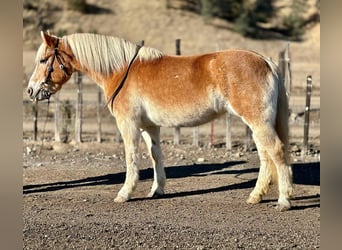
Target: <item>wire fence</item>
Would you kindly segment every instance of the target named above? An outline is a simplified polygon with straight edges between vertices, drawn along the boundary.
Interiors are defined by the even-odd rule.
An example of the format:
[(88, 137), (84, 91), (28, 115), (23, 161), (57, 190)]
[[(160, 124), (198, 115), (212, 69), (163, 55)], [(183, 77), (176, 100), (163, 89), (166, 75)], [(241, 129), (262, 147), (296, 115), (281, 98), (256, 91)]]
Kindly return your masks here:
[[(33, 136), (26, 137), (38, 141), (38, 133), (49, 135), (56, 141), (63, 142), (73, 140), (78, 143), (88, 140), (100, 142), (104, 141), (108, 137), (113, 137), (115, 141), (121, 141), (120, 134), (115, 124), (115, 119), (110, 113), (105, 106), (105, 102), (101, 88), (79, 73), (74, 72), (73, 84), (65, 85), (62, 90), (52, 97), (50, 105), (42, 103), (33, 103), (27, 99), (23, 100), (24, 108), (24, 131), (32, 132)], [(233, 140), (237, 138), (243, 141), (245, 150), (249, 150), (255, 147), (252, 139), (251, 130), (232, 114), (228, 113), (227, 114), (209, 123), (198, 127), (190, 128), (181, 128), (163, 129), (162, 134), (168, 139), (164, 139), (176, 144), (182, 143), (185, 139), (190, 141), (193, 145), (198, 146), (206, 144), (210, 146), (221, 144), (225, 146), (227, 150), (231, 150), (233, 146)], [(304, 112), (295, 112), (290, 119), (292, 128), (302, 126), (304, 136), (303, 143), (304, 152), (308, 152), (309, 136), (309, 131), (310, 127), (319, 127), (319, 119), (310, 120), (310, 113), (317, 111), (319, 112), (319, 106), (311, 107), (311, 93), (313, 82), (312, 76), (308, 75), (307, 80), (306, 98), (305, 107), (291, 105), (290, 109)], [(295, 98), (291, 96), (291, 62), (289, 44), (283, 50), (279, 52), (278, 65), (280, 69), (282, 78), (286, 87), (289, 99)], [(177, 38), (176, 43), (176, 54), (181, 55), (180, 44), (181, 40)]]

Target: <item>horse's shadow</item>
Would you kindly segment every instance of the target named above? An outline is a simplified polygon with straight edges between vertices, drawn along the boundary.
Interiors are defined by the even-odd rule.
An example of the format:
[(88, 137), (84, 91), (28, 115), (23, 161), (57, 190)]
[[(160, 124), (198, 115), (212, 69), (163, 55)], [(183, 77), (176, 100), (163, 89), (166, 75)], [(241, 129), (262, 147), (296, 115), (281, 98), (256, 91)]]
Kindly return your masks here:
[[(23, 187), (23, 193), (26, 194), (44, 192), (54, 191), (73, 188), (87, 186), (108, 185), (123, 184), (125, 177), (125, 172), (118, 172), (120, 173), (102, 175), (100, 176), (89, 177), (77, 180), (66, 181), (50, 183), (41, 184), (25, 185)], [(179, 178), (183, 178), (193, 176), (203, 176), (211, 174), (239, 174), (252, 172), (256, 172), (259, 170), (255, 168), (251, 169), (235, 170), (228, 170), (230, 167), (246, 163), (245, 161), (233, 161), (220, 164), (195, 164), (191, 165), (177, 166), (165, 167), (166, 175), (168, 179)], [(150, 168), (140, 170), (139, 175), (139, 180), (145, 180), (153, 178), (153, 170)]]
[[(184, 166), (173, 166), (165, 168), (167, 178), (170, 179), (211, 175), (232, 175), (237, 176), (250, 173), (256, 173), (255, 177), (257, 177), (258, 168), (254, 168), (230, 169), (234, 166), (246, 163), (245, 161), (233, 161), (220, 164), (196, 164)], [(125, 177), (125, 172), (119, 172), (121, 173), (109, 174), (85, 178), (77, 180), (41, 184), (27, 185), (23, 185), (23, 194), (40, 193), (86, 186), (108, 185), (123, 184)], [(295, 184), (320, 186), (320, 162), (315, 162), (313, 163), (305, 163), (293, 164), (293, 180)], [(256, 182), (256, 178), (232, 184), (219, 187), (195, 190), (169, 193), (161, 197), (163, 199), (205, 194), (240, 189), (246, 189), (253, 188)], [(294, 209), (301, 209), (320, 206), (319, 195), (313, 196), (297, 197), (293, 200), (312, 200), (312, 204), (294, 207)], [(153, 169), (144, 169), (140, 171), (140, 180), (145, 180), (153, 178)], [(133, 200), (140, 200), (146, 198), (134, 198)], [(273, 202), (273, 200), (265, 200), (264, 202)]]
[[(313, 162), (311, 163), (297, 163), (292, 165), (293, 176), (293, 180), (294, 184), (303, 185), (320, 186), (320, 162)], [(295, 205), (292, 206), (291, 210), (301, 210), (309, 208), (315, 208), (320, 207), (320, 194), (312, 194), (314, 195), (296, 196), (291, 200), (295, 201)], [(264, 199), (261, 203), (274, 203), (278, 200), (274, 199)]]
[(297, 163), (292, 165), (293, 175), (293, 181), (295, 184), (310, 185), (319, 186), (320, 184), (320, 162), (313, 162), (309, 163)]

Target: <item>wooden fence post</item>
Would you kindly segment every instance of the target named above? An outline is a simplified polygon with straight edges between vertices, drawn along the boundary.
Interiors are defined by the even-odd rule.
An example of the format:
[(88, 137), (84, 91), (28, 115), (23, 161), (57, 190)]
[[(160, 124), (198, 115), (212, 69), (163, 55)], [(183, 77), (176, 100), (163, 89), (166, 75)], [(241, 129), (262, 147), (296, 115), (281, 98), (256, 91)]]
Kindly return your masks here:
[(119, 129), (117, 129), (116, 132), (115, 136), (115, 140), (116, 142), (120, 142), (122, 140), (121, 135)]
[(287, 95), (289, 100), (291, 92), (292, 76), (291, 75), (291, 61), (290, 54), (289, 43), (288, 43), (284, 50), (280, 51), (279, 53), (278, 62), (278, 66), (280, 70), (281, 77), (286, 89)]
[(246, 131), (245, 146), (245, 151), (247, 151), (251, 150), (252, 142), (252, 132), (250, 128), (246, 125)]
[(33, 107), (32, 105), (33, 116), (34, 114), (33, 119), (33, 137), (34, 141), (37, 141), (38, 125), (38, 102), (34, 102)]
[(214, 119), (212, 122), (211, 120), (210, 127), (210, 139), (209, 146), (212, 147), (214, 146), (214, 123), (215, 125)]
[(304, 137), (303, 146), (304, 144), (303, 151), (303, 159), (307, 153), (309, 149), (308, 141), (309, 133), (309, 129), (310, 105), (311, 99), (312, 83), (312, 79), (311, 75), (308, 75), (307, 78), (306, 100), (306, 103), (304, 117)]
[[(178, 145), (180, 142), (180, 127), (175, 127), (174, 130), (174, 144)], [(176, 55), (181, 55), (181, 48), (180, 50), (181, 39), (176, 39)]]
[(101, 125), (102, 121), (101, 116), (102, 104), (101, 106), (102, 100), (102, 90), (100, 86), (97, 86), (97, 91), (98, 89), (97, 96), (97, 121), (98, 125), (97, 138), (97, 142), (101, 143), (102, 141), (102, 129)]
[(197, 126), (198, 127), (194, 127), (193, 130), (193, 145), (195, 146), (199, 146), (199, 127)]
[(81, 137), (82, 131), (82, 108), (83, 104), (82, 87), (82, 75), (81, 73), (76, 71), (75, 74), (75, 82), (77, 85), (77, 99), (76, 108), (75, 127), (75, 142), (77, 143), (81, 143), (82, 141), (82, 135)]
[(284, 57), (285, 63), (285, 74), (284, 76), (286, 91), (287, 89), (288, 99), (290, 98), (291, 90), (292, 81), (291, 76), (291, 61), (290, 54), (289, 43), (288, 43), (285, 50), (285, 59)]
[(59, 93), (61, 92), (57, 92), (54, 96), (55, 107), (54, 110), (54, 119), (55, 133), (54, 135), (56, 143), (61, 141), (60, 130), (61, 118), (60, 114), (59, 99)]
[(180, 127), (175, 127), (174, 130), (174, 144), (178, 145), (180, 142)]

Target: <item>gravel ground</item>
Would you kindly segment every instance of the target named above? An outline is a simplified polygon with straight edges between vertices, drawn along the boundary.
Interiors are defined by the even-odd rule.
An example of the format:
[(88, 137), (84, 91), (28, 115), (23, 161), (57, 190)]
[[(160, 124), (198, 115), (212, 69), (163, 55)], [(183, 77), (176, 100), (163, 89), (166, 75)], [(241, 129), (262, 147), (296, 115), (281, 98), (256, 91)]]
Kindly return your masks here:
[(256, 151), (244, 152), (237, 145), (231, 153), (220, 147), (195, 147), (187, 144), (175, 145), (165, 142), (161, 145), (164, 153), (167, 178), (166, 195), (158, 199), (145, 198), (152, 184), (152, 171), (149, 160), (142, 146), (140, 181), (131, 201), (121, 204), (112, 202), (123, 183), (125, 173), (123, 147), (121, 143), (104, 142), (106, 143), (59, 144), (47, 141), (43, 144), (24, 139), (23, 148), (23, 223), (24, 249), (252, 249), (313, 249), (320, 248), (320, 161), (315, 155), (309, 155), (304, 163), (297, 159), (293, 166), (296, 195), (292, 202), (294, 208), (285, 212), (280, 212), (275, 209), (277, 192), (274, 186), (261, 203), (256, 205), (249, 205), (245, 201), (255, 184), (259, 162)]

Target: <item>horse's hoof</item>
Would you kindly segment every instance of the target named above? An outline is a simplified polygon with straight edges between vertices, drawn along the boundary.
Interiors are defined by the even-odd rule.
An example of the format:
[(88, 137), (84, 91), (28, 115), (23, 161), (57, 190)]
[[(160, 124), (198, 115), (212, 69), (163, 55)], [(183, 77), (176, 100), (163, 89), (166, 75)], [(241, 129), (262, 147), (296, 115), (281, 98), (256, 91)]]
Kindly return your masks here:
[(250, 197), (245, 201), (249, 204), (256, 204), (260, 202), (261, 200), (261, 196), (256, 197), (252, 196), (248, 196)]
[(151, 191), (148, 195), (147, 197), (150, 198), (158, 198), (164, 195), (164, 192), (160, 191), (153, 191), (155, 192)]
[(276, 207), (276, 211), (277, 210), (281, 212), (289, 210), (291, 208), (291, 204), (290, 201), (286, 200), (284, 200), (281, 202), (278, 201), (278, 203)]
[(128, 201), (128, 199), (118, 195), (114, 200), (114, 202), (118, 203), (122, 203)]

